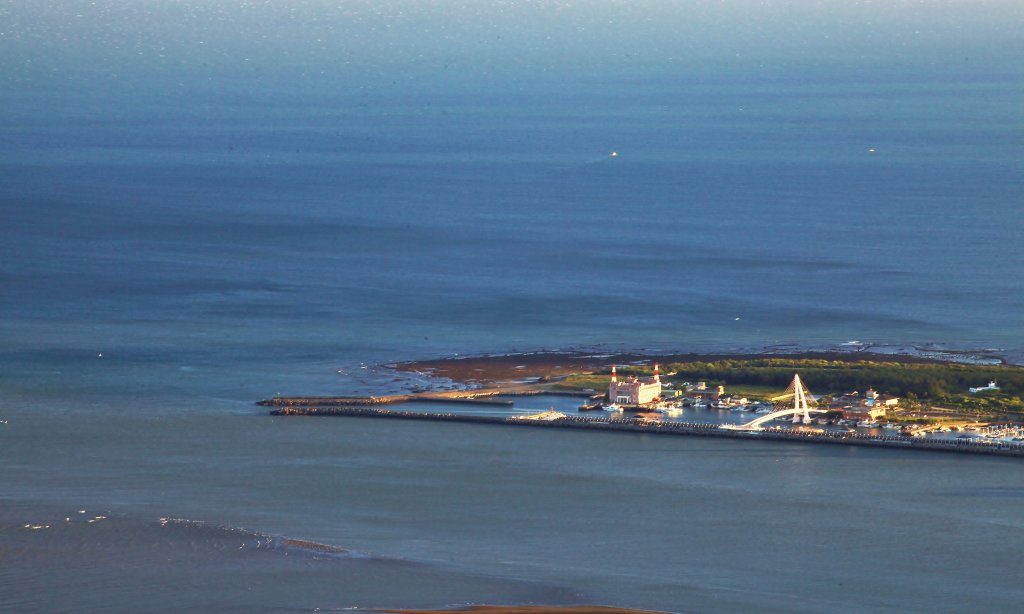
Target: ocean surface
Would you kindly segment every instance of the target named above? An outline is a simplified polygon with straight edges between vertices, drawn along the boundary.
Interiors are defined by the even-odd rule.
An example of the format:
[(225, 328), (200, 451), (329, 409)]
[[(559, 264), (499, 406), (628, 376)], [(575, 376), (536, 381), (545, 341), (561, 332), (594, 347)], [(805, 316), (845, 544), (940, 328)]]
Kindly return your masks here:
[[(503, 429), (475, 425), (271, 418), (254, 401), (278, 394), (378, 394), (424, 383), (382, 365), (415, 358), (552, 349), (745, 352), (832, 348), (985, 353), (1024, 363), (1024, 90), (1019, 5), (993, 1), (890, 23), (861, 42), (835, 18), (819, 30), (766, 19), (762, 43), (735, 43), (725, 15), (701, 13), (675, 37), (684, 20), (668, 8), (627, 35), (574, 9), (542, 26), (506, 25), (514, 44), (485, 27), (426, 31), (393, 16), (350, 17), (371, 30), (330, 38), (314, 57), (312, 26), (282, 18), (269, 27), (205, 13), (172, 36), (188, 3), (158, 8), (105, 1), (102, 17), (83, 5), (2, 6), (0, 112), (0, 612), (283, 612), (494, 603), (594, 603), (685, 612), (788, 612), (1019, 611), (1024, 466), (1011, 459), (830, 447)], [(461, 52), (469, 32), (480, 36), (479, 55)], [(749, 14), (737, 26), (747, 35), (761, 28)]]

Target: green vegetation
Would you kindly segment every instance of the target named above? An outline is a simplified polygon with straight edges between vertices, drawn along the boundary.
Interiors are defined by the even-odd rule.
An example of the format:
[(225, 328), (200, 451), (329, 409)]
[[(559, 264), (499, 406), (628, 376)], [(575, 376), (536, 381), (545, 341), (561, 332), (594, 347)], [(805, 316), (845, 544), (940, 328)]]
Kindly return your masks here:
[(783, 390), (774, 386), (765, 386), (746, 384), (737, 384), (733, 385), (729, 385), (726, 392), (737, 397), (746, 397), (753, 400), (766, 399), (779, 394)]
[[(855, 390), (862, 392), (868, 388), (902, 397), (909, 404), (941, 405), (978, 414), (1024, 413), (1024, 368), (1004, 365), (980, 365), (928, 362), (783, 358), (737, 358), (704, 362), (700, 361), (662, 364), (662, 373), (674, 373), (669, 379), (677, 383), (704, 381), (710, 387), (724, 384), (728, 392), (751, 397), (763, 397), (785, 390), (797, 371), (811, 390), (817, 394), (839, 394)], [(609, 371), (603, 373), (571, 376), (561, 383), (564, 388), (593, 388), (599, 391), (607, 387)], [(970, 394), (967, 388), (983, 386), (992, 380), (998, 381), (999, 390)], [(640, 374), (650, 375), (650, 368), (619, 367), (620, 375)]]
[(573, 374), (568, 376), (553, 387), (559, 389), (570, 390), (593, 389), (598, 392), (607, 392), (610, 376), (610, 371), (602, 373), (595, 373)]

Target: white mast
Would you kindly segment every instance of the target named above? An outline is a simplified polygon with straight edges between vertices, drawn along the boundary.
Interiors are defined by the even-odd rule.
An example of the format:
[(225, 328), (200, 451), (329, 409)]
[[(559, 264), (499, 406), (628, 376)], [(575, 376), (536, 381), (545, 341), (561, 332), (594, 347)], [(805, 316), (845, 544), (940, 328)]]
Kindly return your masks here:
[(797, 425), (802, 420), (805, 424), (810, 423), (811, 419), (808, 411), (808, 405), (806, 395), (806, 391), (798, 374), (795, 373), (793, 382), (794, 398), (794, 410), (803, 410), (803, 416), (798, 412), (793, 414), (793, 418), (792, 422)]

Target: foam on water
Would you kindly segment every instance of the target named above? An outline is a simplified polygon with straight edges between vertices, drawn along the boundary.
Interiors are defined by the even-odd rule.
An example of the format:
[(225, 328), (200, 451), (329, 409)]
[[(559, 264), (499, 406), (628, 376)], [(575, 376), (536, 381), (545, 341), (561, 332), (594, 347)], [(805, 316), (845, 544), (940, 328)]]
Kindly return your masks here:
[[(299, 539), (243, 528), (180, 518), (142, 519), (121, 514), (69, 511), (64, 518), (51, 514), (43, 521), (38, 510), (20, 509), (22, 513), (31, 513), (39, 524), (20, 525), (9, 521), (21, 505), (13, 505), (0, 515), (0, 580), (5, 588), (0, 599), (0, 610), (21, 612), (98, 611), (103, 608), (170, 612), (201, 608), (208, 611), (246, 612), (325, 611), (362, 611), (368, 602), (380, 607), (407, 607), (417, 604), (445, 605), (454, 593), (472, 597), (478, 604), (493, 594), (508, 600), (540, 599), (552, 603), (570, 603), (580, 595), (553, 585), (497, 579), (435, 565), (367, 554), (311, 540)], [(380, 582), (392, 584), (387, 596), (379, 593)]]

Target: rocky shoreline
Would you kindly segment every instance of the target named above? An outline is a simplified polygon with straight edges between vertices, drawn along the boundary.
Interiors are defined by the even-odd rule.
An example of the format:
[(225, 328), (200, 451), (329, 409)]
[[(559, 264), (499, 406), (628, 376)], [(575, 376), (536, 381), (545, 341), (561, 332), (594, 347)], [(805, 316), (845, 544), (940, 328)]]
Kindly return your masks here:
[(510, 400), (487, 398), (499, 394), (496, 390), (469, 394), (456, 392), (444, 396), (436, 395), (394, 395), (374, 397), (276, 397), (259, 401), (256, 405), (274, 407), (305, 407), (309, 408), (326, 407), (355, 407), (378, 406), (412, 402), (457, 403), (510, 406), (514, 404)]
[(912, 364), (934, 364), (971, 363), (967, 358), (1005, 364), (999, 356), (982, 354), (968, 356), (963, 353), (934, 353), (923, 355), (877, 352), (867, 348), (859, 351), (812, 351), (739, 353), (619, 352), (571, 351), (545, 351), (492, 355), (458, 356), (395, 363), (389, 366), (398, 371), (426, 374), (437, 378), (446, 379), (472, 387), (507, 386), (532, 384), (545, 385), (569, 375), (607, 369), (611, 364), (630, 365), (658, 363), (665, 364), (700, 361), (779, 359), (838, 360), (871, 360)]

